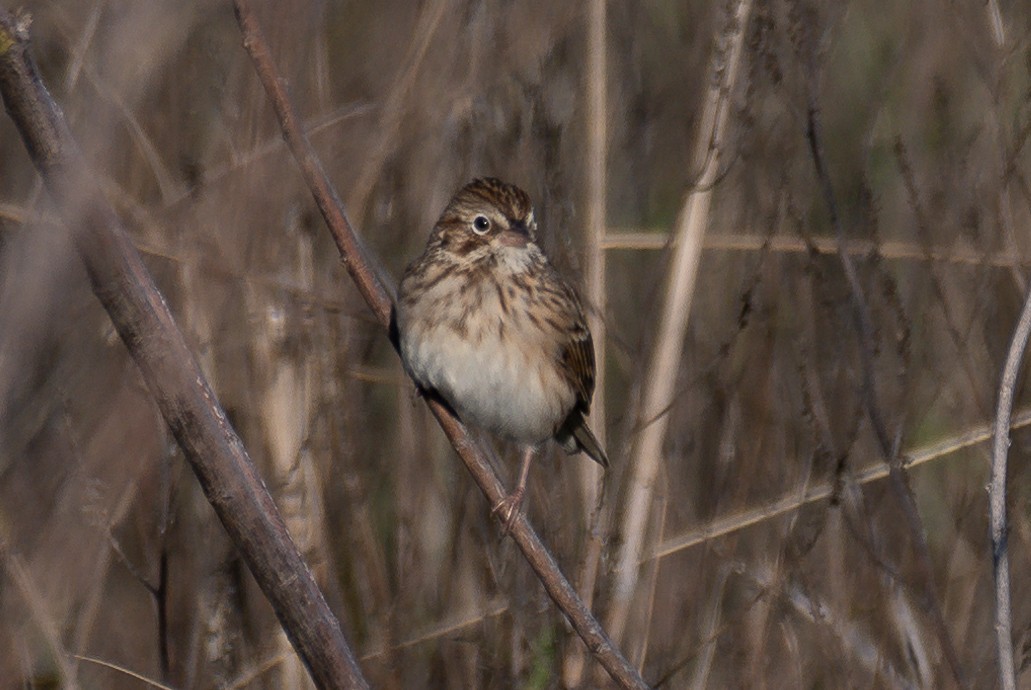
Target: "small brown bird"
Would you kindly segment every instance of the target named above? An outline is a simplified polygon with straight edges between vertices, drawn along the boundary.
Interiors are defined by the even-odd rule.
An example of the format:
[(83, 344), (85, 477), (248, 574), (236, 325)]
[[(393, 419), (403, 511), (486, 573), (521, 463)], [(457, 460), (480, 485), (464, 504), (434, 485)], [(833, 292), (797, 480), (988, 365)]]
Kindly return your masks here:
[(606, 468), (608, 457), (586, 423), (595, 384), (595, 360), (592, 340), (578, 295), (553, 267), (535, 240), (537, 226), (530, 198), (523, 190), (490, 177), (471, 182), (456, 193), (433, 229), (424, 253), (406, 268), (400, 287), (395, 316), (400, 351), (404, 366), (422, 390), (440, 395), (463, 420), (523, 445), (523, 459), (516, 489), (496, 506), (508, 530), (514, 520), (525, 492), (529, 467), (536, 452), (547, 439), (554, 437), (569, 454), (583, 451)]

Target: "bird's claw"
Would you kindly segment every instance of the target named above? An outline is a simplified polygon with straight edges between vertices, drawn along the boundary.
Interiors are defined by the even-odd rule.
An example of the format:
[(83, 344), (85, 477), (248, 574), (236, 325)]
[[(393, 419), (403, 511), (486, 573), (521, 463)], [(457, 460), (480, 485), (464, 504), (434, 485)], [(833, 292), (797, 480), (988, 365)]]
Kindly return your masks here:
[(520, 488), (502, 500), (492, 508), (491, 514), (498, 514), (503, 526), (502, 536), (507, 536), (519, 515), (519, 508), (523, 498), (524, 490)]

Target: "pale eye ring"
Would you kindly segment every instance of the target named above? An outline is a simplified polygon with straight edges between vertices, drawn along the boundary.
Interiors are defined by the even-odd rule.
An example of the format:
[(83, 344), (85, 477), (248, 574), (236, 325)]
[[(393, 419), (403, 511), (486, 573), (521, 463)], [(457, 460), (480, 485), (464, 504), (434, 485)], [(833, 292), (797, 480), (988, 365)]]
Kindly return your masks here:
[(486, 233), (491, 228), (491, 222), (485, 215), (477, 215), (473, 221), (473, 229), (475, 233), (481, 235)]

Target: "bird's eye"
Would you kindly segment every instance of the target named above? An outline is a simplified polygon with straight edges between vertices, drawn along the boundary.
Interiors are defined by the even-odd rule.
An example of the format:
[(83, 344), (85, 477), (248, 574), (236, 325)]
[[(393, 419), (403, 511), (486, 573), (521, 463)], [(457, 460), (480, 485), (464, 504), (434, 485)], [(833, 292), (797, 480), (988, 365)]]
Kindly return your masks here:
[(481, 235), (486, 233), (491, 228), (491, 223), (489, 219), (483, 215), (479, 215), (474, 218), (473, 225), (474, 232)]

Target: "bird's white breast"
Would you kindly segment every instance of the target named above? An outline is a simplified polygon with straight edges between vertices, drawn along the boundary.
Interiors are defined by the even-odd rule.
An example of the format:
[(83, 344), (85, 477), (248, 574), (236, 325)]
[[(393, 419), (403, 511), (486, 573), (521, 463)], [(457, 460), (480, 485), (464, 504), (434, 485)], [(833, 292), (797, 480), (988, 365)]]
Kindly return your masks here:
[[(560, 379), (555, 364), (557, 343), (556, 334), (546, 332), (526, 318), (526, 305), (522, 300), (510, 301), (508, 315), (503, 312), (494, 279), (505, 277), (504, 272), (483, 281), (466, 283), (465, 278), (446, 277), (406, 307), (399, 306), (398, 317), (402, 355), (411, 373), (422, 386), (436, 389), (466, 421), (499, 435), (525, 443), (537, 443), (550, 438), (575, 404), (575, 395), (570, 387)], [(471, 300), (476, 309), (466, 310), (462, 304)]]

